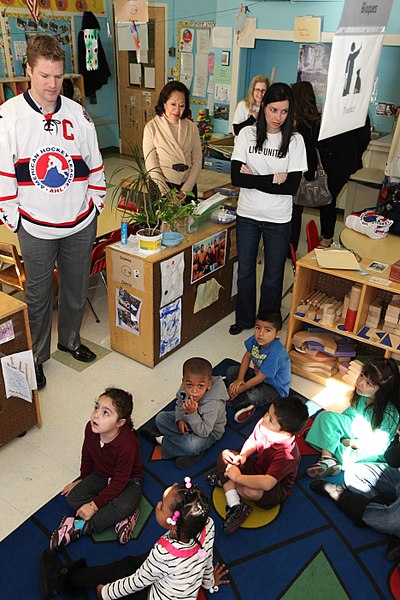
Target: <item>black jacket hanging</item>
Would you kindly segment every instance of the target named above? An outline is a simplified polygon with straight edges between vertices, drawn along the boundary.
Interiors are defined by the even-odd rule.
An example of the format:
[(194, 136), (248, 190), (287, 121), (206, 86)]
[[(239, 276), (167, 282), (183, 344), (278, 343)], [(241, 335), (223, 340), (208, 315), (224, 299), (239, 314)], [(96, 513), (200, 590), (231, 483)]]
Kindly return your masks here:
[(78, 35), (78, 57), (79, 73), (83, 75), (84, 81), (85, 96), (90, 97), (90, 103), (97, 104), (96, 95), (96, 91), (106, 84), (108, 78), (111, 74), (101, 42), (99, 35), (98, 38), (98, 68), (95, 70), (88, 70), (86, 63), (86, 48), (84, 38), (84, 30), (91, 29), (96, 29), (100, 30), (100, 26), (98, 20), (92, 12), (87, 11), (83, 14), (81, 30)]

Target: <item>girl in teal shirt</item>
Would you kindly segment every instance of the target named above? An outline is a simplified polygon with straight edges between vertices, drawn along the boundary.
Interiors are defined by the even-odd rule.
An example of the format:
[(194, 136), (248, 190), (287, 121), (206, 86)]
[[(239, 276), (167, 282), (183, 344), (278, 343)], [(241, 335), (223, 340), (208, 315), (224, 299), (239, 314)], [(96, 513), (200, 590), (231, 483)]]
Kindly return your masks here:
[(385, 462), (383, 454), (394, 436), (399, 425), (400, 400), (399, 381), (399, 372), (396, 362), (392, 359), (377, 358), (372, 360), (365, 365), (357, 380), (350, 406), (341, 413), (325, 411), (318, 414), (306, 438), (307, 443), (321, 451), (321, 456), (317, 462), (307, 469), (307, 474), (314, 479), (335, 475), (354, 462)]

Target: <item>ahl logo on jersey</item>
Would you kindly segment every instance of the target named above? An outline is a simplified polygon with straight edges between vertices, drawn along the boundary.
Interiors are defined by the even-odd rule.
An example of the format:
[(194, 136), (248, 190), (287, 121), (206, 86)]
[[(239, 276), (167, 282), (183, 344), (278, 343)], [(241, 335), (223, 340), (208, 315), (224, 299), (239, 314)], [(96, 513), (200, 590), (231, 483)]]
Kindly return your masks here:
[(35, 186), (50, 194), (56, 194), (64, 192), (72, 183), (74, 176), (74, 164), (72, 159), (68, 153), (62, 148), (55, 146), (45, 146), (36, 152), (31, 159), (29, 165), (29, 171), (31, 179)]

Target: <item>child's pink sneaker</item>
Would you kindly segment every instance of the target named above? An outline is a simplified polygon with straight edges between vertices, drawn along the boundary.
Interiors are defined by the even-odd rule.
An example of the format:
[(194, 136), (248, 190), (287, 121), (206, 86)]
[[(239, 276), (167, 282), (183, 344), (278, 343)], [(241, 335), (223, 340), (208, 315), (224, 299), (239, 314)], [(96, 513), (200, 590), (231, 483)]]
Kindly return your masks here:
[(129, 542), (139, 517), (139, 510), (137, 507), (132, 516), (124, 519), (115, 525), (115, 531), (117, 534), (117, 539), (120, 544), (125, 544)]
[(75, 527), (75, 518), (66, 516), (62, 520), (59, 526), (53, 533), (50, 539), (50, 549), (57, 550), (73, 541), (74, 541), (80, 538), (82, 530)]

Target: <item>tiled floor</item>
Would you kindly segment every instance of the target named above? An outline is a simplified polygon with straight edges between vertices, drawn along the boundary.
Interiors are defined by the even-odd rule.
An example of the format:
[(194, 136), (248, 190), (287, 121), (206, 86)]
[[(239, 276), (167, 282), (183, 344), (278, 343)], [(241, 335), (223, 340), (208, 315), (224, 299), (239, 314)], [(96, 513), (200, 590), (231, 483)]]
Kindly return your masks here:
[[(107, 386), (114, 385), (131, 390), (135, 395), (134, 416), (135, 427), (139, 427), (170, 401), (179, 387), (182, 364), (187, 357), (195, 355), (206, 356), (214, 365), (227, 356), (240, 361), (244, 351), (243, 341), (250, 332), (244, 332), (238, 336), (230, 336), (227, 329), (234, 319), (232, 314), (179, 350), (155, 367), (151, 369), (113, 351), (81, 373), (51, 358), (44, 366), (48, 384), (40, 394), (43, 425), (41, 429), (35, 427), (27, 432), (25, 437), (16, 439), (0, 449), (0, 541), (47, 501), (57, 494), (64, 485), (79, 474), (80, 453), (84, 427), (90, 415), (94, 400)], [(98, 325), (87, 307), (81, 332), (82, 337), (110, 349), (106, 291), (98, 277), (91, 282), (90, 297), (101, 320)], [(293, 376), (292, 386), (307, 397), (315, 399), (318, 404), (324, 405), (324, 397), (331, 396), (333, 392), (298, 376)], [(287, 313), (291, 298), (291, 293), (285, 298), (283, 314)], [(306, 246), (303, 226), (302, 240), (299, 255), (304, 254)], [(318, 219), (318, 214), (305, 213), (304, 224), (311, 218)], [(287, 260), (287, 286), (292, 278), (290, 264)], [(108, 180), (117, 163), (113, 158), (112, 168), (108, 165)], [(53, 340), (54, 350), (57, 340), (54, 334)], [(338, 229), (344, 226), (339, 221)]]

